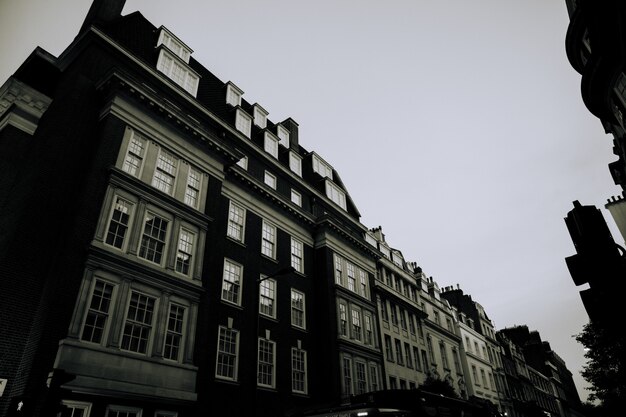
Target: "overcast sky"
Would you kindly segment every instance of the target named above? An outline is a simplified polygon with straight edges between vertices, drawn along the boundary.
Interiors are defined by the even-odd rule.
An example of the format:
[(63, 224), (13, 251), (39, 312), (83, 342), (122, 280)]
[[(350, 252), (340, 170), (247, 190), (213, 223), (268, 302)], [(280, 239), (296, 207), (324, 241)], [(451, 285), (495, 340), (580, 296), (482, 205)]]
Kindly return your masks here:
[[(573, 339), (588, 319), (563, 258), (576, 253), (563, 220), (575, 200), (602, 207), (608, 198), (621, 192), (612, 182), (607, 166), (613, 159), (610, 137), (604, 134), (600, 122), (585, 109), (580, 94), (580, 77), (566, 59), (564, 42), (568, 21), (565, 0), (417, 0), (359, 1), (235, 0), (219, 2), (195, 1), (127, 0), (123, 14), (138, 10), (155, 25), (165, 25), (194, 50), (193, 56), (223, 81), (231, 80), (244, 91), (246, 100), (261, 104), (275, 123), (290, 116), (300, 124), (300, 145), (320, 153), (338, 171), (368, 228), (382, 226), (389, 245), (402, 251), (407, 260), (415, 261), (443, 287), (457, 284), (483, 306), (497, 328), (525, 324), (541, 333), (571, 369), (583, 401), (588, 394), (579, 372), (584, 362), (582, 346)], [(73, 40), (92, 2), (85, 0), (0, 0), (0, 81), (6, 80), (37, 45), (56, 56)], [(607, 210), (602, 210), (617, 242), (623, 242)]]

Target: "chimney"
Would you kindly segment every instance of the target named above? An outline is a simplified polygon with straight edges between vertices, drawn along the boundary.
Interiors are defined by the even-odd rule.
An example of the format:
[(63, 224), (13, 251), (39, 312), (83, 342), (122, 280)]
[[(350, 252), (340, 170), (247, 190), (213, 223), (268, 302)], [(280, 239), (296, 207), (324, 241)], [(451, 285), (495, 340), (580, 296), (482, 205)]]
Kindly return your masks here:
[(88, 30), (91, 25), (99, 23), (106, 23), (112, 21), (121, 16), (122, 11), (126, 0), (94, 0), (89, 10), (78, 35), (79, 35)]

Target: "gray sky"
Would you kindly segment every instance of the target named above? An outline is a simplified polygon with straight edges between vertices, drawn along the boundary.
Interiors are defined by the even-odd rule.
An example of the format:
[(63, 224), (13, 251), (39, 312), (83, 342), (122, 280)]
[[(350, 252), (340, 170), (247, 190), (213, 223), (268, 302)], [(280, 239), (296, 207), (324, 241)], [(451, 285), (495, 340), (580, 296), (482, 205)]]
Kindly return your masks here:
[[(138, 10), (156, 26), (164, 25), (195, 50), (193, 56), (223, 81), (230, 80), (244, 90), (247, 101), (261, 104), (275, 123), (290, 116), (300, 124), (300, 144), (321, 154), (338, 171), (369, 228), (381, 225), (390, 245), (402, 251), (406, 259), (415, 261), (442, 286), (457, 284), (483, 306), (498, 328), (522, 324), (538, 330), (571, 369), (583, 401), (588, 394), (579, 372), (584, 362), (583, 349), (572, 338), (588, 320), (563, 258), (576, 253), (563, 220), (575, 200), (602, 207), (609, 196), (619, 194), (606, 165), (613, 160), (610, 137), (605, 135), (600, 122), (585, 109), (580, 94), (580, 77), (566, 61), (564, 42), (568, 21), (565, 0), (418, 0), (360, 1), (232, 0), (227, 2), (143, 0), (127, 0), (124, 15)], [(37, 45), (58, 56), (75, 36), (92, 2), (85, 0), (0, 0), (0, 80), (5, 81)], [(607, 210), (603, 212), (617, 242), (623, 242)]]

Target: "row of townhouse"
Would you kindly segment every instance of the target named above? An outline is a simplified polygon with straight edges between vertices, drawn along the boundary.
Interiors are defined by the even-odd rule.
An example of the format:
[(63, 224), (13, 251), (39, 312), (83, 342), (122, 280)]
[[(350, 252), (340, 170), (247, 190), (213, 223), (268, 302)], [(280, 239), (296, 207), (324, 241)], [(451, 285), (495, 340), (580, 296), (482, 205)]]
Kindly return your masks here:
[(0, 274), (0, 347), (0, 415), (53, 415), (58, 412), (74, 416), (177, 417), (205, 414), (275, 416), (381, 389), (412, 389), (443, 380), (459, 397), (479, 399), (506, 410), (505, 384), (500, 349), (491, 321), (476, 302), (470, 311), (454, 300), (455, 289), (444, 289), (387, 244), (381, 228), (367, 230), (336, 169), (318, 154), (299, 145), (299, 126), (292, 118), (273, 123), (263, 106), (244, 100), (244, 91), (231, 81), (222, 82), (192, 57), (193, 50), (164, 26), (156, 27), (138, 12), (122, 15), (124, 1), (95, 0), (76, 38), (58, 58), (37, 48), (0, 90)]

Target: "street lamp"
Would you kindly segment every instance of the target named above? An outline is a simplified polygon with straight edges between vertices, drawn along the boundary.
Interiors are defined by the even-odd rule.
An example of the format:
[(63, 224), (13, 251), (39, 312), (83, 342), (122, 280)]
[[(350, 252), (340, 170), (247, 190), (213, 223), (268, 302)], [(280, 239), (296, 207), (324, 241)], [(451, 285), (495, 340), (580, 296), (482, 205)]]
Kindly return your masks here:
[[(257, 415), (258, 407), (257, 393), (258, 377), (259, 346), (260, 308), (260, 287), (262, 282), (272, 278), (288, 275), (295, 272), (295, 268), (291, 266), (287, 266), (267, 276), (259, 277), (256, 281), (255, 299), (256, 307), (255, 306), (256, 315), (255, 326), (253, 332), (254, 338), (252, 346), (254, 346), (254, 355), (251, 356), (254, 358), (254, 368), (253, 366), (254, 377), (250, 385), (253, 391), (253, 405), (254, 415)], [(273, 355), (277, 355), (275, 351)]]

